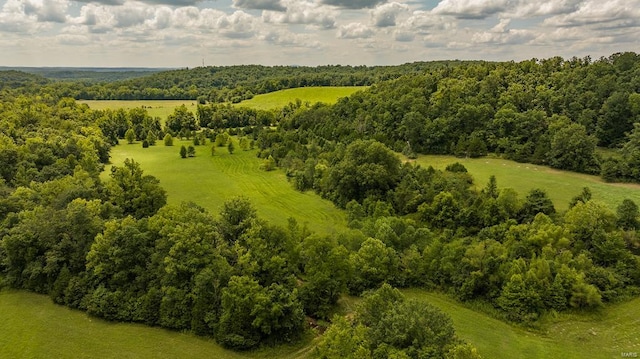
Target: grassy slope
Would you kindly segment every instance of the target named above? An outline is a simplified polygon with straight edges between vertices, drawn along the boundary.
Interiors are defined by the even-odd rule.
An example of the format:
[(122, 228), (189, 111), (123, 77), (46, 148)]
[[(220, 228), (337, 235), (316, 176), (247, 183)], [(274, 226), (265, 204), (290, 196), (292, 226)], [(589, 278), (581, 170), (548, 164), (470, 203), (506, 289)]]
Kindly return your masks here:
[(476, 346), (480, 354), (488, 358), (619, 358), (622, 352), (640, 352), (640, 297), (629, 302), (610, 306), (598, 314), (565, 316), (546, 326), (544, 331), (540, 333), (531, 332), (508, 324), (460, 305), (444, 295), (417, 290), (404, 290), (405, 295), (410, 298), (418, 298), (426, 301), (446, 312), (452, 317), (458, 336)]
[(235, 352), (224, 349), (212, 340), (191, 335), (137, 324), (113, 323), (90, 317), (83, 312), (56, 305), (46, 296), (20, 291), (0, 291), (0, 357), (5, 358), (192, 358), (215, 358), (224, 359), (247, 358), (295, 358), (306, 355), (309, 348), (309, 338), (296, 346), (284, 346), (251, 352)]
[(571, 199), (580, 193), (583, 187), (589, 187), (593, 195), (593, 199), (604, 203), (613, 210), (626, 198), (632, 199), (635, 203), (640, 204), (640, 185), (628, 184), (612, 184), (603, 182), (599, 177), (552, 169), (548, 167), (515, 162), (496, 158), (480, 158), (476, 159), (458, 158), (451, 156), (420, 156), (416, 161), (423, 166), (432, 166), (439, 169), (443, 169), (449, 164), (460, 161), (473, 176), (476, 184), (480, 188), (485, 186), (490, 176), (495, 174), (499, 188), (513, 188), (524, 198), (527, 192), (534, 188), (540, 188), (546, 191), (558, 210), (566, 210)]
[(294, 103), (298, 98), (304, 102), (314, 103), (319, 102), (331, 104), (335, 103), (340, 97), (347, 97), (356, 92), (367, 88), (366, 86), (362, 87), (354, 86), (349, 87), (308, 87), (289, 89), (277, 91), (271, 93), (256, 95), (251, 99), (240, 102), (235, 106), (248, 107), (266, 110), (282, 107), (293, 101)]
[[(20, 291), (0, 291), (0, 347), (0, 357), (13, 358), (131, 358), (304, 358), (308, 357), (313, 347), (310, 337), (297, 345), (263, 349), (251, 352), (234, 352), (223, 349), (212, 340), (191, 335), (135, 324), (107, 322), (88, 316), (83, 312), (52, 304), (47, 296)], [(619, 358), (622, 352), (640, 353), (640, 298), (629, 302), (610, 306), (598, 314), (565, 316), (546, 326), (546, 332), (535, 333), (510, 325), (465, 307), (443, 295), (415, 289), (403, 291), (407, 297), (425, 300), (449, 314), (452, 318), (459, 337), (475, 345), (484, 358)], [(348, 300), (350, 306), (354, 306), (358, 299)]]
[[(187, 146), (192, 143), (176, 141), (174, 146), (166, 147), (160, 143), (144, 150), (140, 144), (123, 144), (112, 149), (112, 164), (121, 166), (126, 158), (131, 158), (140, 163), (144, 172), (155, 176), (161, 181), (161, 186), (167, 190), (169, 203), (179, 203), (183, 201), (192, 201), (206, 208), (213, 214), (217, 214), (225, 200), (242, 195), (248, 197), (257, 208), (259, 216), (275, 224), (284, 225), (289, 217), (295, 217), (300, 224), (307, 223), (310, 229), (318, 232), (329, 233), (346, 228), (345, 214), (329, 201), (321, 198), (312, 192), (301, 193), (295, 190), (287, 180), (285, 174), (279, 170), (268, 172), (258, 169), (262, 161), (255, 156), (255, 151), (246, 151), (238, 150), (231, 156), (225, 147), (217, 147), (215, 155), (211, 156), (210, 152), (211, 144), (196, 147), (196, 158), (180, 159), (179, 152), (181, 144)], [(110, 173), (106, 170), (103, 175)]]

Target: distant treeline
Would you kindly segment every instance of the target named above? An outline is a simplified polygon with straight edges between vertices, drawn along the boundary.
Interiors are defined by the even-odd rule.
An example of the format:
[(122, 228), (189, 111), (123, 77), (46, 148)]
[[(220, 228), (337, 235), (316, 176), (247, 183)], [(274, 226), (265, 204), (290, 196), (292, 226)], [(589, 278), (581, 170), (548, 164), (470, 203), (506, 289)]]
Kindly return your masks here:
[(56, 83), (52, 85), (56, 92), (63, 96), (77, 99), (130, 100), (196, 99), (213, 102), (238, 102), (251, 98), (256, 94), (262, 94), (284, 89), (311, 86), (363, 86), (397, 78), (403, 75), (420, 73), (443, 67), (458, 66), (467, 63), (459, 61), (449, 61), (445, 62), (423, 62), (394, 66), (331, 66), (309, 67), (244, 65), (240, 66), (210, 67), (202, 67), (161, 72), (149, 76), (116, 82), (96, 84), (77, 82)]

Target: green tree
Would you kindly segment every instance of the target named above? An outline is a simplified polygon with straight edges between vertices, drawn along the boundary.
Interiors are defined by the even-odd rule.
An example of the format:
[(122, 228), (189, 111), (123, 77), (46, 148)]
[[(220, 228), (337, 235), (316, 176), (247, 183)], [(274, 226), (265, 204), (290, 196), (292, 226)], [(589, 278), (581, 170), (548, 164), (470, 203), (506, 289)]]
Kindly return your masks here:
[(126, 131), (125, 135), (125, 139), (126, 139), (128, 144), (132, 144), (135, 140), (136, 139), (135, 132), (132, 128), (130, 128)]
[(122, 210), (124, 215), (131, 215), (136, 218), (141, 218), (151, 216), (166, 204), (166, 191), (159, 185), (159, 181), (154, 177), (150, 175), (143, 175), (143, 172), (139, 164), (133, 160), (125, 159), (123, 167), (113, 166), (111, 169), (111, 179), (106, 186), (111, 202)]
[(556, 210), (552, 202), (548, 197), (545, 191), (538, 189), (532, 189), (528, 194), (526, 198), (524, 203), (521, 208), (518, 215), (521, 222), (530, 222), (538, 213), (542, 213), (550, 216), (551, 215), (555, 214)]
[(163, 141), (165, 146), (173, 146), (173, 138), (171, 134), (167, 133), (164, 137)]
[(625, 230), (636, 230), (640, 229), (639, 212), (638, 206), (635, 203), (635, 202), (629, 199), (624, 199), (622, 203), (617, 207), (618, 226)]
[(401, 163), (399, 158), (390, 150), (382, 144), (376, 141), (364, 141), (358, 140), (348, 145), (343, 158), (334, 166), (330, 170), (323, 190), (338, 206), (343, 207), (351, 200), (361, 201), (370, 196), (383, 196), (397, 185), (400, 180), (400, 173)]
[(233, 154), (233, 153), (235, 150), (235, 146), (233, 142), (233, 140), (229, 139), (227, 147), (229, 154)]
[(195, 157), (195, 147), (191, 145), (189, 145), (187, 149), (187, 156), (190, 157)]
[(180, 154), (181, 158), (186, 158), (187, 156), (187, 149), (183, 144), (180, 149)]

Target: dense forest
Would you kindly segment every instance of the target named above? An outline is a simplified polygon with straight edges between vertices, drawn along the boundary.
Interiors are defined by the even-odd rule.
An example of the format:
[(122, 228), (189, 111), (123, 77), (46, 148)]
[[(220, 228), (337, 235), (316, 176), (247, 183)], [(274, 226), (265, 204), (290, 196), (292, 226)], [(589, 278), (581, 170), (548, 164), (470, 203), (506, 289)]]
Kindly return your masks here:
[[(333, 105), (293, 103), (278, 111), (258, 111), (214, 103), (200, 105), (195, 114), (180, 106), (163, 124), (143, 109), (93, 111), (68, 97), (73, 86), (38, 82), (37, 77), (2, 72), (10, 81), (0, 91), (0, 276), (3, 285), (48, 294), (54, 301), (111, 320), (139, 322), (210, 336), (229, 348), (245, 349), (297, 340), (314, 321), (330, 323), (314, 353), (319, 357), (475, 357), (474, 347), (458, 339), (447, 316), (436, 309), (405, 298), (396, 288), (418, 287), (445, 292), (459, 300), (483, 303), (501, 320), (533, 326), (543, 316), (565, 311), (587, 311), (640, 295), (639, 209), (632, 200), (623, 200), (614, 211), (592, 200), (589, 188), (578, 189), (568, 211), (559, 213), (544, 191), (535, 189), (522, 198), (511, 189), (502, 189), (497, 178), (478, 186), (460, 163), (441, 171), (400, 159), (399, 151), (411, 157), (418, 153), (447, 153), (462, 156), (496, 155), (580, 172), (601, 173), (608, 180), (639, 181), (640, 155), (640, 58), (631, 52), (597, 60), (557, 58), (510, 63), (479, 62), (377, 73), (360, 72), (373, 86)], [(258, 156), (283, 168), (295, 189), (315, 192), (347, 211), (350, 230), (332, 235), (315, 234), (291, 219), (286, 227), (275, 226), (259, 218), (249, 198), (234, 198), (213, 215), (194, 203), (166, 205), (166, 193), (156, 178), (145, 174), (134, 159), (112, 168), (108, 181), (99, 178), (111, 148), (124, 138), (148, 142), (174, 137), (226, 136), (240, 134), (253, 136)], [(334, 316), (341, 294), (363, 296), (353, 316)], [(250, 71), (226, 86), (268, 83), (257, 74)], [(176, 76), (170, 72), (135, 81), (149, 84)], [(603, 158), (596, 151), (598, 145), (619, 150), (619, 155)], [(186, 82), (196, 74), (213, 68), (181, 70)], [(303, 84), (307, 75), (289, 79), (289, 84)], [(196, 84), (194, 96), (203, 96)]]

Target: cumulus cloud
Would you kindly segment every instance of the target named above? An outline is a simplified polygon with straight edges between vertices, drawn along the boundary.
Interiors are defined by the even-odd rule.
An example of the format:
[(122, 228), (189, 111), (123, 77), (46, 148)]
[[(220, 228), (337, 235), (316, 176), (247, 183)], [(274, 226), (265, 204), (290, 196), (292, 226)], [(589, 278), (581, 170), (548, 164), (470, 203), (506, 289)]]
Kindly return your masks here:
[(609, 23), (614, 22), (623, 27), (630, 26), (638, 26), (638, 18), (640, 15), (640, 1), (636, 0), (620, 0), (598, 1), (590, 0), (581, 5), (578, 10), (570, 13), (555, 16), (545, 19), (542, 25), (553, 26), (578, 26)]
[(455, 27), (455, 23), (442, 16), (436, 15), (428, 11), (414, 11), (411, 16), (404, 21), (398, 24), (400, 31), (411, 32), (418, 34), (427, 34), (436, 31), (448, 30)]
[(285, 12), (263, 11), (262, 20), (266, 23), (293, 24), (301, 24), (314, 25), (326, 29), (334, 28), (336, 25), (336, 12), (332, 9), (328, 7), (319, 5), (308, 1), (298, 1), (294, 0), (287, 3)]
[(537, 16), (554, 15), (575, 12), (585, 0), (546, 0), (534, 1), (520, 0), (512, 11), (513, 15), (517, 17)]
[(303, 34), (299, 34), (293, 33), (287, 31), (279, 30), (272, 30), (267, 32), (260, 36), (260, 39), (272, 44), (281, 46), (290, 47), (296, 47), (317, 48), (321, 47), (320, 41), (313, 40), (307, 35)]
[(510, 23), (510, 19), (501, 19), (500, 22), (488, 31), (476, 32), (471, 39), (473, 43), (496, 44), (521, 44), (527, 42), (535, 37), (532, 31), (520, 29), (507, 29)]
[(23, 2), (24, 6), (24, 13), (28, 16), (35, 15), (38, 21), (43, 22), (51, 22), (64, 23), (66, 20), (66, 15), (69, 4), (68, 0), (27, 0)]
[(511, 1), (509, 0), (442, 0), (433, 10), (434, 14), (450, 15), (460, 19), (483, 19), (495, 14), (505, 11), (509, 8)]
[(217, 24), (218, 29), (223, 36), (233, 39), (245, 39), (253, 37), (257, 31), (257, 22), (254, 17), (242, 11), (237, 11), (228, 16), (224, 16), (218, 19)]
[(369, 38), (373, 36), (375, 32), (371, 28), (366, 25), (359, 23), (351, 23), (340, 27), (338, 33), (338, 38), (347, 39), (356, 39)]
[(328, 5), (344, 8), (351, 9), (357, 9), (372, 8), (379, 4), (386, 2), (386, 0), (321, 0), (321, 3)]
[(280, 0), (233, 0), (233, 6), (237, 8), (250, 9), (262, 10), (279, 11), (285, 11), (286, 9), (282, 4)]
[[(175, 7), (186, 6), (192, 6), (203, 1), (204, 0), (136, 0), (144, 3), (152, 5), (166, 5)], [(79, 2), (95, 4), (106, 5), (121, 5), (125, 4), (128, 0), (73, 0)]]
[(371, 11), (371, 16), (374, 26), (379, 27), (388, 27), (396, 25), (396, 18), (401, 14), (409, 11), (409, 7), (405, 4), (403, 4), (396, 2), (382, 4)]

